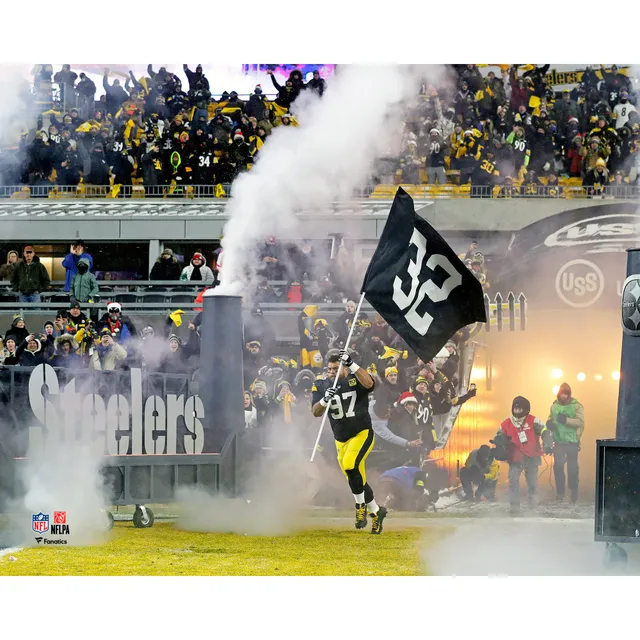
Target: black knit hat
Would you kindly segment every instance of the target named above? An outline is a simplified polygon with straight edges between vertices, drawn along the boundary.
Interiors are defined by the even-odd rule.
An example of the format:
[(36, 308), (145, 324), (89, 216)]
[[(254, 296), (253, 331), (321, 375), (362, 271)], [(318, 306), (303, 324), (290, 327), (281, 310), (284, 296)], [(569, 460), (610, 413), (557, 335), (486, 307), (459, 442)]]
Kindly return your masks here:
[(514, 398), (512, 405), (512, 414), (515, 407), (518, 407), (524, 410), (526, 416), (530, 413), (530, 402), (525, 398), (521, 396), (517, 396), (519, 397)]

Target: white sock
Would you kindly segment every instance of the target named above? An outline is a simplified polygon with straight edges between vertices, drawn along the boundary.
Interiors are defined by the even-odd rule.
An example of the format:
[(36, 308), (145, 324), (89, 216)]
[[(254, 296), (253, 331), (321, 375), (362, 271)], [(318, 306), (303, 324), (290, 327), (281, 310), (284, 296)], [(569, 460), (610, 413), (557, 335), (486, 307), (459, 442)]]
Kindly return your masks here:
[(362, 493), (358, 494), (353, 494), (355, 499), (356, 504), (362, 504), (365, 502), (364, 493), (363, 491)]
[(377, 514), (379, 507), (375, 501), (375, 499), (373, 500), (367, 504), (368, 510), (368, 512), (373, 514)]

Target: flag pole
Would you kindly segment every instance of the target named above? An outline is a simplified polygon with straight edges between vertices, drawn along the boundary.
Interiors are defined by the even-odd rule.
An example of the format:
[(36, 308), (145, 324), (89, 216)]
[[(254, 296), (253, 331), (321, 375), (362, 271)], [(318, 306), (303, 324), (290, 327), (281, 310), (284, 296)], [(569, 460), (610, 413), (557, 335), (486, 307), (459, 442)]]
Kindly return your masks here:
[[(344, 349), (348, 349), (356, 323), (356, 321), (360, 313), (363, 302), (364, 301), (365, 293), (363, 292), (357, 307)], [(313, 462), (316, 452), (318, 449), (320, 439), (328, 413), (329, 407), (331, 403), (328, 403), (325, 409), (319, 431), (315, 442), (310, 460), (310, 462)], [(336, 388), (340, 377), (343, 364), (340, 359), (338, 370), (332, 388)]]

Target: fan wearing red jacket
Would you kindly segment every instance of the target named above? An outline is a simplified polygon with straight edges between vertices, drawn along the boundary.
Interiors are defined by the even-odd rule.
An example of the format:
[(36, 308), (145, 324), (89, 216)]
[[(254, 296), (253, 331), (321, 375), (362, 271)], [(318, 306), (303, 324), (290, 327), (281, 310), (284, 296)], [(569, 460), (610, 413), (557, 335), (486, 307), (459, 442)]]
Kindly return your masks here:
[(518, 513), (520, 508), (520, 478), (524, 469), (528, 492), (529, 507), (535, 507), (537, 502), (538, 473), (544, 446), (544, 454), (551, 453), (553, 442), (552, 432), (547, 429), (544, 422), (530, 413), (530, 402), (522, 396), (518, 396), (512, 402), (512, 415), (503, 421), (498, 432), (510, 438), (507, 449), (507, 460), (509, 464), (509, 501), (512, 515)]

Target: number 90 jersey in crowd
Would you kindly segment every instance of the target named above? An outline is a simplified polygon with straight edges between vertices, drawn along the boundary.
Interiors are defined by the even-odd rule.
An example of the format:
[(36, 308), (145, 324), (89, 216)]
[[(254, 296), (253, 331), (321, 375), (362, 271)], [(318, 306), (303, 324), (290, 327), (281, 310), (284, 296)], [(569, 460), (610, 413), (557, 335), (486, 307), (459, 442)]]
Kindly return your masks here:
[[(355, 375), (351, 374), (345, 378), (340, 378), (336, 393), (329, 406), (328, 414), (330, 423), (335, 439), (340, 442), (345, 442), (363, 430), (372, 428), (371, 418), (369, 414), (369, 400), (368, 395), (372, 392), (374, 387), (367, 389), (359, 382)], [(312, 406), (323, 399), (325, 391), (334, 384), (331, 380), (317, 379), (312, 388)]]

